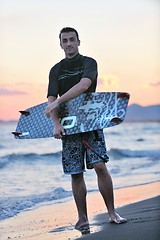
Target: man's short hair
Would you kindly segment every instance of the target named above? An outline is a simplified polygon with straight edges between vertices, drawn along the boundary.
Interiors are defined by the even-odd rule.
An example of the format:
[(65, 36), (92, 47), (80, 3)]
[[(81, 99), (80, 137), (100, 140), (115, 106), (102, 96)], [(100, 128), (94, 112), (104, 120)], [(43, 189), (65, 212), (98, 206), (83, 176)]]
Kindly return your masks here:
[(74, 28), (70, 27), (65, 27), (60, 31), (59, 38), (61, 41), (61, 35), (62, 33), (75, 32), (76, 35), (78, 40), (79, 40), (79, 36), (78, 33)]

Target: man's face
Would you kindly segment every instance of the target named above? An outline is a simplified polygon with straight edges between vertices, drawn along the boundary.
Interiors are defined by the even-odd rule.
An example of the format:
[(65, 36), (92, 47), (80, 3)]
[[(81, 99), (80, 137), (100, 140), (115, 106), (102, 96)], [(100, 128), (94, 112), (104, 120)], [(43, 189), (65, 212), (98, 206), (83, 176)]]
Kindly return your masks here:
[(78, 46), (80, 45), (80, 41), (78, 40), (75, 32), (68, 32), (66, 33), (62, 33), (61, 35), (60, 44), (65, 53), (66, 57), (71, 58), (72, 58), (77, 55), (78, 51)]

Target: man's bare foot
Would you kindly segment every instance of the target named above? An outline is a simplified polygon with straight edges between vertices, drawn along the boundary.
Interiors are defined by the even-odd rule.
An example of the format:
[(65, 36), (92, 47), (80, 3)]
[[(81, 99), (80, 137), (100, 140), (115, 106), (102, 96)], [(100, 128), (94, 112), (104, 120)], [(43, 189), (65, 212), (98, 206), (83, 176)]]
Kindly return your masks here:
[(118, 224), (127, 223), (127, 219), (125, 218), (120, 217), (116, 212), (114, 216), (110, 216), (109, 218), (109, 222), (112, 223)]
[(88, 221), (84, 223), (80, 223), (79, 220), (75, 226), (75, 229), (80, 231), (82, 234), (82, 235), (85, 234), (89, 234), (90, 233), (90, 229), (89, 222)]

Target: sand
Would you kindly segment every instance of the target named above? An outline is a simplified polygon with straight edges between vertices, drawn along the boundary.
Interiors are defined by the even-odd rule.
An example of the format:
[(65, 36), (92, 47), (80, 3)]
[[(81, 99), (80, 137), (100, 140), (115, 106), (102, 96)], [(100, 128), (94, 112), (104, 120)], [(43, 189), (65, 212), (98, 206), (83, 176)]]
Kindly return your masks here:
[[(117, 212), (128, 219), (128, 223), (119, 225), (109, 224), (104, 203), (99, 193), (90, 193), (87, 197), (89, 217), (91, 226), (91, 233), (81, 239), (112, 240), (156, 240), (160, 239), (160, 235), (158, 223), (160, 227), (160, 196), (160, 182), (156, 182), (148, 184), (114, 190), (115, 198), (115, 205), (117, 209)], [(77, 220), (77, 214), (73, 198), (68, 201), (47, 206), (42, 206), (36, 209), (23, 212), (12, 218), (4, 220), (0, 222), (0, 239), (3, 240), (15, 239), (24, 240), (71, 240), (81, 238), (81, 233), (73, 228)]]
[(126, 224), (117, 225), (108, 223), (106, 219), (106, 214), (101, 214), (96, 217), (96, 221), (97, 220), (95, 224), (101, 226), (102, 228), (101, 232), (91, 234), (86, 236), (82, 238), (77, 238), (85, 240), (87, 239), (98, 240), (159, 240), (160, 238), (160, 196), (156, 197), (145, 200), (134, 204), (128, 205), (119, 209), (119, 213), (126, 216), (128, 220), (128, 223)]

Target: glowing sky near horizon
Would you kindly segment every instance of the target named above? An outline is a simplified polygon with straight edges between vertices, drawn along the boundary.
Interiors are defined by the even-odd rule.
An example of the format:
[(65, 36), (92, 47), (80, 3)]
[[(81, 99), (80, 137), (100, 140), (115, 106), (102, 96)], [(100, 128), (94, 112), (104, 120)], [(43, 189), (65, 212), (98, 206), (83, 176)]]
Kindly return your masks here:
[(160, 66), (159, 62), (160, 56), (160, 46), (159, 20), (160, 0), (103, 0), (99, 1), (83, 0), (77, 2), (73, 0), (64, 1), (44, 0), (0, 0), (0, 50), (1, 54), (0, 63), (0, 119), (5, 120), (18, 119), (19, 115), (18, 111), (40, 103), (46, 101), (46, 94), (48, 82), (48, 75), (50, 68), (64, 57), (63, 50), (60, 48), (58, 36), (60, 29), (66, 26), (70, 26), (76, 28), (80, 34), (81, 45), (79, 49), (81, 54), (93, 57), (97, 60), (99, 72), (99, 81), (97, 91), (128, 91), (131, 95), (130, 104), (135, 103), (145, 106), (160, 103)]

